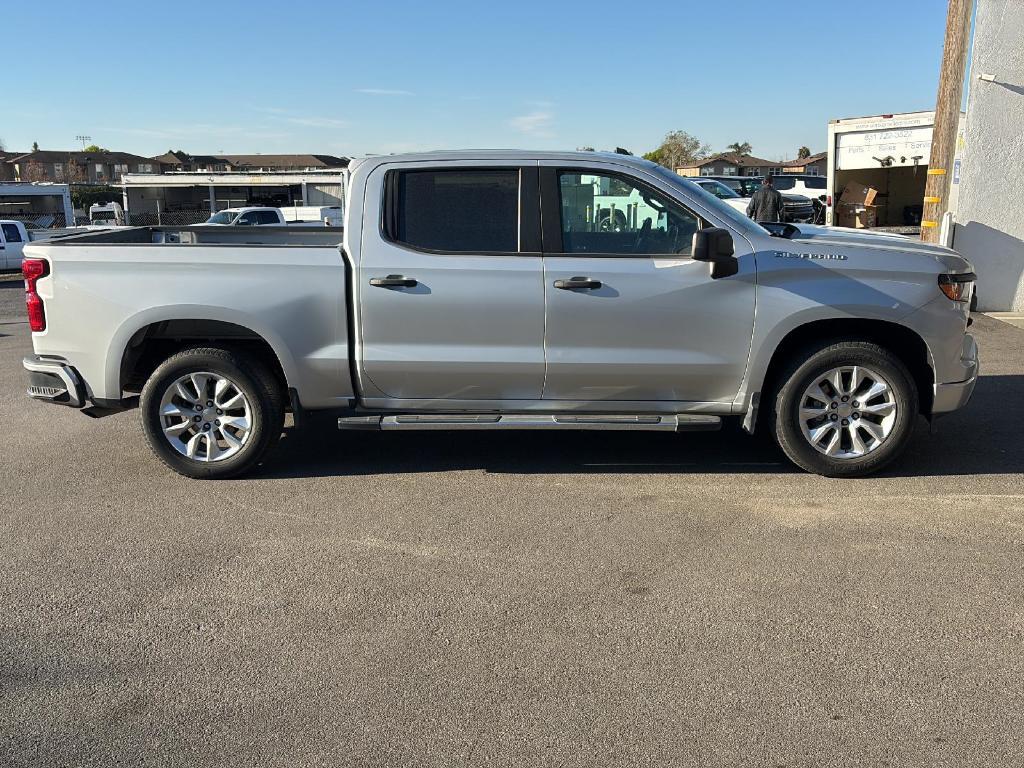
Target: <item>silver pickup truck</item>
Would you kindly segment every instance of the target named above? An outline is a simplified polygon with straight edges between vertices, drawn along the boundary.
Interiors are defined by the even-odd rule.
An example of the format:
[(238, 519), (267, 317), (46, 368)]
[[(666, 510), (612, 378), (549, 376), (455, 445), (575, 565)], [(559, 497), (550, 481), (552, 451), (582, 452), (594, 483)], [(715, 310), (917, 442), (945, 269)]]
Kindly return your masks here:
[(309, 411), (334, 411), (341, 429), (421, 430), (550, 429), (689, 431), (718, 428), (726, 417), (741, 419), (745, 429), (768, 428), (793, 463), (829, 477), (863, 475), (889, 464), (905, 448), (919, 415), (931, 418), (966, 404), (979, 374), (977, 346), (967, 331), (974, 276), (971, 265), (953, 251), (902, 238), (806, 225), (758, 225), (691, 182), (647, 161), (619, 154), (470, 151), (374, 157), (351, 163), (343, 229), (135, 227), (27, 246), (24, 271), (35, 354), (25, 360), (31, 396), (101, 415), (138, 405), (149, 445), (172, 470), (195, 478), (224, 478), (253, 469), (280, 436), (286, 411), (301, 425)]

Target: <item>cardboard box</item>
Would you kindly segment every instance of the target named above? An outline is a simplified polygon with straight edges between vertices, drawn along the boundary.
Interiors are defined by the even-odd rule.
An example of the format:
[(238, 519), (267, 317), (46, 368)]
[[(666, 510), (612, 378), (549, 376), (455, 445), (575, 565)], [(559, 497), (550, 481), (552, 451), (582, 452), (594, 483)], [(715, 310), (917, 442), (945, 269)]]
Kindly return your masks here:
[(871, 228), (877, 226), (878, 216), (878, 207), (873, 205), (845, 204), (841, 202), (837, 209), (836, 225), (841, 227), (858, 228)]
[(856, 182), (849, 182), (845, 186), (839, 200), (839, 204), (845, 204), (865, 206), (872, 206), (878, 191), (866, 185)]

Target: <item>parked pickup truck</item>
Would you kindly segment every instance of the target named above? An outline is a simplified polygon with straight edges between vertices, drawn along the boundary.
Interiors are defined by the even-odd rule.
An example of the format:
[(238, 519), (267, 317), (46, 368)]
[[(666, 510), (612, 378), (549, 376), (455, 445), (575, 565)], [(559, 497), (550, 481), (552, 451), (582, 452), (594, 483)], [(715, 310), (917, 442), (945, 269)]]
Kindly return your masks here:
[[(978, 377), (978, 349), (967, 331), (973, 267), (951, 250), (893, 236), (781, 224), (767, 230), (692, 183), (648, 161), (616, 154), (476, 151), (384, 156), (354, 161), (349, 169), (344, 236), (328, 228), (134, 227), (29, 245), (23, 271), (35, 354), (25, 360), (31, 397), (102, 415), (140, 404), (142, 427), (155, 454), (174, 471), (196, 478), (224, 478), (254, 468), (280, 436), (286, 410), (302, 425), (310, 411), (333, 411), (341, 430), (707, 430), (734, 416), (749, 430), (769, 428), (788, 457), (806, 470), (832, 476), (864, 475), (889, 463), (905, 448), (920, 413), (930, 418), (966, 404)], [(622, 227), (600, 226), (592, 200), (612, 190), (619, 196), (644, 202)]]
[(0, 270), (21, 270), (24, 248), (30, 242), (50, 239), (80, 232), (86, 231), (86, 227), (43, 229), (19, 220), (6, 220), (0, 220)]
[(272, 207), (252, 207), (230, 208), (217, 212), (204, 225), (219, 226), (260, 226), (271, 225), (342, 226), (342, 214), (340, 206), (300, 206), (280, 208)]

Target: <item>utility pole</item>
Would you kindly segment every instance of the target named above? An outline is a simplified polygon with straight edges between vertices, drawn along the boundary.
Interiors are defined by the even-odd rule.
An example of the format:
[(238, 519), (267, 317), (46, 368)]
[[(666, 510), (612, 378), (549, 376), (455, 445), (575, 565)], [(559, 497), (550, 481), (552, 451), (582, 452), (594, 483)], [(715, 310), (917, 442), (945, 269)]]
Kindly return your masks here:
[(948, 206), (950, 183), (955, 152), (972, 11), (974, 0), (949, 0), (942, 63), (941, 63), (930, 155), (926, 183), (921, 226), (921, 241), (933, 243), (938, 242), (942, 217)]

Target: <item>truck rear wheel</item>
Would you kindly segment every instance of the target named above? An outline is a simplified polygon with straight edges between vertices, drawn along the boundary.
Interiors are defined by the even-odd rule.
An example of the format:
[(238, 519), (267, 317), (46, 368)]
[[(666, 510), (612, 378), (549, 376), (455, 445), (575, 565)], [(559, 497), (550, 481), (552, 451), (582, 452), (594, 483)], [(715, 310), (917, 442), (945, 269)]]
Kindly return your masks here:
[(789, 459), (807, 471), (830, 477), (864, 476), (880, 470), (900, 455), (910, 439), (918, 413), (918, 393), (913, 378), (899, 359), (885, 349), (872, 343), (853, 341), (838, 341), (816, 350), (809, 350), (797, 358), (784, 373), (773, 404), (772, 427), (776, 440)]
[(284, 407), (281, 385), (265, 365), (250, 356), (220, 348), (191, 348), (178, 353), (163, 362), (150, 377), (143, 388), (140, 405), (144, 432), (154, 453), (170, 468), (179, 474), (198, 479), (222, 479), (242, 474), (256, 465), (279, 438), (283, 427)]

